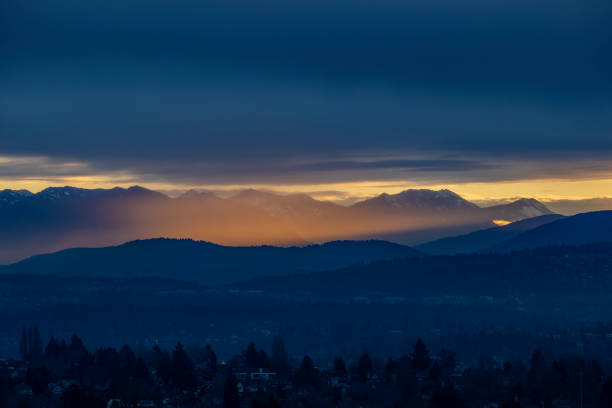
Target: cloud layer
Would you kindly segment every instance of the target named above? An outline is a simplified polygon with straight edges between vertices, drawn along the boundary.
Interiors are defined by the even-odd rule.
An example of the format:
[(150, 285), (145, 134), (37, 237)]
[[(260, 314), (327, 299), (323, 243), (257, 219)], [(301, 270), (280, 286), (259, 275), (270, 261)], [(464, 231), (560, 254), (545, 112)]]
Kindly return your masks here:
[(607, 177), (611, 172), (606, 163), (612, 156), (612, 7), (605, 1), (469, 1), (437, 0), (425, 2), (307, 1), (254, 3), (243, 1), (163, 1), (81, 2), (69, 0), (56, 4), (10, 0), (0, 4), (0, 54), (0, 155), (11, 158), (35, 157), (40, 159), (3, 166), (2, 178), (104, 177), (124, 181), (189, 185), (342, 183), (381, 180), (442, 183), (548, 178)]

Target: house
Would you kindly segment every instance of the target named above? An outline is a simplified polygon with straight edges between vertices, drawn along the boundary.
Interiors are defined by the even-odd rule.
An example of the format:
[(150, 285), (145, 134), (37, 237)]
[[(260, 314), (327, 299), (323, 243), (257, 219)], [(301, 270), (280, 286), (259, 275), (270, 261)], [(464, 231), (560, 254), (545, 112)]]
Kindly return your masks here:
[(125, 406), (125, 404), (119, 399), (111, 399), (107, 402), (106, 407), (107, 408), (124, 408)]
[(18, 383), (20, 384), (16, 384), (13, 388), (13, 391), (19, 395), (24, 396), (32, 396), (33, 394), (32, 388), (28, 385), (24, 383)]
[(64, 394), (65, 389), (61, 384), (55, 383), (48, 383), (48, 388), (51, 393), (53, 397), (59, 397)]
[(157, 406), (153, 401), (143, 400), (139, 401), (138, 401), (136, 405), (137, 408), (156, 408)]
[(553, 400), (551, 406), (554, 408), (573, 408), (574, 406), (570, 401), (566, 400)]
[(272, 378), (276, 376), (276, 373), (267, 371), (263, 371), (261, 367), (258, 371), (250, 373), (250, 379), (253, 381), (268, 381), (272, 379)]

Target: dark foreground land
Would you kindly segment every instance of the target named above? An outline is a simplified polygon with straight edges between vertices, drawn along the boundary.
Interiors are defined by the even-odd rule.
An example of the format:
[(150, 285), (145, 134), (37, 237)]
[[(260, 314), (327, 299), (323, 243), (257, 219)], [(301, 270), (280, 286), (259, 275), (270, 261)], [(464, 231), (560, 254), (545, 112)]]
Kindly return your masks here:
[[(495, 355), (483, 355), (477, 361), (461, 361), (454, 351), (445, 348), (432, 353), (420, 337), (404, 354), (378, 358), (365, 351), (356, 355), (336, 356), (328, 361), (318, 361), (307, 355), (298, 357), (291, 354), (280, 337), (275, 336), (268, 350), (258, 349), (252, 341), (238, 354), (226, 359), (220, 358), (210, 345), (186, 347), (178, 342), (170, 351), (159, 347), (131, 349), (127, 344), (118, 349), (105, 347), (89, 351), (76, 334), (67, 340), (51, 338), (44, 349), (38, 327), (23, 330), (20, 345), (22, 359), (0, 360), (0, 407), (213, 407), (235, 408), (244, 407), (485, 407), (612, 407), (612, 378), (609, 365), (574, 354), (558, 354), (549, 350), (535, 349), (527, 359), (507, 361)], [(581, 348), (605, 343), (610, 350), (610, 326), (598, 325), (581, 331)]]

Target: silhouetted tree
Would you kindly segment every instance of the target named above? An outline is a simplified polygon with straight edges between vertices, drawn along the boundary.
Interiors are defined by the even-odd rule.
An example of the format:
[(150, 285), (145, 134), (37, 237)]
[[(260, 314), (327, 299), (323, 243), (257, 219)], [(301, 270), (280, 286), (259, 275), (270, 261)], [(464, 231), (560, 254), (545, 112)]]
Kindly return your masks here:
[(344, 377), (347, 375), (347, 371), (345, 362), (343, 358), (341, 357), (336, 357), (334, 358), (333, 367), (333, 374), (338, 377)]
[(75, 351), (86, 351), (85, 347), (83, 342), (79, 336), (75, 334), (73, 334), (70, 339), (71, 341), (69, 348), (70, 350)]
[(305, 356), (302, 362), (300, 367), (296, 373), (295, 381), (298, 385), (309, 386), (316, 388), (319, 386), (319, 375), (318, 371), (315, 367), (314, 362), (309, 356)]
[(166, 385), (170, 385), (171, 380), (172, 376), (172, 360), (169, 354), (166, 350), (162, 350), (158, 345), (153, 346), (154, 361), (157, 377)]
[(197, 379), (195, 373), (195, 368), (191, 360), (185, 351), (183, 346), (179, 341), (173, 351), (172, 362), (172, 382), (174, 386), (181, 389), (194, 388), (197, 384)]
[(101, 348), (97, 350), (95, 360), (96, 358), (96, 365), (101, 369), (103, 374), (106, 379), (116, 380), (118, 376), (121, 372), (121, 364), (119, 355), (115, 348)]
[(44, 355), (47, 358), (59, 356), (61, 352), (60, 347), (56, 340), (52, 335), (45, 349), (44, 354)]
[(455, 352), (447, 349), (442, 349), (438, 354), (440, 362), (440, 368), (446, 373), (451, 373), (455, 370), (456, 366), (456, 357)]
[(261, 368), (270, 369), (271, 367), (271, 360), (270, 358), (264, 350), (259, 350), (257, 353), (257, 361), (256, 366), (257, 368)]
[(256, 348), (254, 342), (250, 342), (247, 347), (247, 348), (243, 353), (243, 357), (244, 363), (247, 368), (253, 369), (257, 368), (258, 353)]
[(432, 365), (429, 372), (427, 379), (430, 383), (434, 384), (438, 384), (440, 382), (441, 378), (441, 369), (437, 361), (435, 361)]
[(227, 378), (224, 385), (223, 404), (224, 408), (240, 408), (240, 396), (238, 390), (236, 381), (234, 377), (230, 374)]
[(607, 379), (602, 386), (600, 397), (600, 406), (603, 408), (612, 408), (612, 377), (608, 377)]
[(543, 353), (540, 349), (536, 349), (532, 355), (530, 362), (530, 373), (534, 375), (538, 376), (542, 375), (545, 371), (547, 366), (545, 358)]
[(131, 374), (136, 378), (142, 378), (148, 380), (150, 380), (150, 374), (143, 357), (138, 357), (134, 365), (133, 373)]
[(52, 374), (46, 366), (43, 365), (39, 367), (29, 367), (26, 374), (25, 383), (31, 387), (34, 394), (39, 395), (46, 393), (48, 390), (48, 384), (52, 381), (53, 377)]
[(119, 352), (121, 368), (127, 375), (132, 376), (134, 371), (136, 360), (135, 355), (132, 350), (128, 345), (123, 345)]
[(277, 399), (273, 396), (275, 395), (270, 395), (268, 402), (268, 408), (281, 408), (281, 406)]
[(426, 345), (421, 338), (418, 338), (416, 342), (413, 347), (413, 351), (411, 355), (412, 360), (413, 368), (418, 371), (424, 371), (428, 368), (431, 363), (431, 359), (429, 355), (429, 351)]
[(271, 365), (272, 369), (276, 371), (280, 376), (285, 377), (289, 375), (290, 368), (289, 357), (287, 352), (283, 340), (279, 336), (275, 336), (273, 340), (272, 346), (271, 359)]
[(367, 352), (363, 352), (361, 356), (358, 363), (357, 368), (357, 372), (359, 379), (363, 382), (367, 381), (370, 377), (374, 369), (372, 362)]
[(206, 365), (210, 370), (215, 371), (217, 370), (217, 357), (210, 344), (205, 345), (204, 356), (204, 361)]
[(30, 354), (30, 358), (34, 361), (38, 361), (42, 357), (43, 351), (43, 345), (40, 333), (38, 326), (34, 326), (32, 329), (31, 343), (31, 347), (29, 352)]
[(29, 358), (28, 340), (26, 328), (24, 327), (23, 326), (22, 331), (20, 343), (20, 354), (23, 360), (27, 361)]
[(461, 408), (464, 406), (464, 402), (462, 398), (457, 393), (453, 386), (445, 386), (436, 388), (433, 393), (430, 401), (433, 408)]
[(90, 391), (73, 384), (62, 395), (60, 402), (60, 408), (81, 408), (85, 407), (92, 408), (103, 407), (105, 406), (104, 401), (97, 397)]
[(405, 405), (412, 398), (416, 391), (417, 381), (416, 374), (413, 368), (413, 360), (407, 356), (403, 356), (399, 358), (397, 365), (397, 384), (400, 390), (401, 395), (400, 396)]
[(42, 356), (43, 350), (43, 346), (42, 341), (39, 330), (37, 326), (27, 328), (23, 327), (20, 342), (20, 355), (24, 361), (35, 361), (39, 360)]

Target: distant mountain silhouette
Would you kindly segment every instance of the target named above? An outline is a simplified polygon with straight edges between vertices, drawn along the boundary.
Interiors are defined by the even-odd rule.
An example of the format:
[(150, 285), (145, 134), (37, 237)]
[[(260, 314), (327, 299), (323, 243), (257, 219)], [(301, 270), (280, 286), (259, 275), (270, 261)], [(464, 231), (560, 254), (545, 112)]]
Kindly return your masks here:
[(500, 220), (511, 222), (539, 215), (551, 214), (550, 210), (536, 200), (519, 200), (512, 203), (486, 208), (481, 208), (449, 190), (407, 190), (397, 194), (382, 194), (371, 199), (354, 204), (351, 208), (356, 214), (356, 218), (373, 220), (379, 229), (370, 228), (374, 231), (381, 231), (374, 237), (410, 245), (414, 245), (445, 237), (459, 235), (482, 229), (496, 227), (492, 220)]
[(486, 207), (481, 210), (488, 214), (490, 218), (498, 220), (514, 221), (536, 217), (543, 215), (554, 214), (544, 204), (534, 199), (528, 199), (524, 198), (507, 204), (498, 205), (490, 207)]
[(464, 211), (472, 211), (476, 212), (481, 209), (476, 205), (466, 200), (449, 190), (441, 190), (437, 191), (422, 189), (416, 190), (406, 190), (397, 194), (388, 194), (384, 193), (376, 197), (354, 204), (353, 208), (381, 211), (408, 211), (412, 213), (426, 213)]
[(0, 193), (0, 209), (3, 207), (7, 207), (12, 205), (32, 195), (32, 193), (26, 190), (2, 190)]
[(450, 190), (441, 190), (437, 191), (422, 189), (418, 190), (408, 190), (393, 195), (385, 194), (354, 204), (352, 208), (374, 210), (379, 212), (394, 213), (401, 213), (413, 215), (423, 215), (438, 214), (444, 217), (460, 216), (467, 220), (473, 219), (479, 221), (504, 220), (510, 222), (553, 213), (545, 205), (534, 199), (522, 199), (506, 204), (482, 208), (464, 199)]
[(489, 228), (458, 236), (444, 238), (416, 246), (415, 248), (429, 254), (444, 254), (471, 253), (486, 250), (496, 245), (515, 237), (523, 232), (533, 229), (540, 226), (563, 218), (563, 215), (553, 214), (549, 214), (514, 222), (505, 226)]
[(606, 197), (595, 198), (574, 200), (558, 200), (547, 202), (547, 207), (557, 213), (565, 215), (575, 215), (579, 213), (592, 212), (597, 211), (612, 210), (612, 198)]
[(39, 274), (46, 275), (125, 278), (136, 277), (159, 277), (193, 281), (208, 284), (215, 284), (232, 282), (264, 276), (333, 269), (353, 264), (378, 260), (421, 256), (421, 253), (409, 247), (382, 241), (337, 241), (324, 244), (285, 248), (268, 246), (246, 247), (228, 247), (200, 241), (167, 239), (153, 239), (128, 242), (120, 246), (100, 248), (78, 248), (65, 250), (52, 254), (38, 255), (11, 265), (0, 267), (0, 273), (9, 274)]
[(190, 191), (177, 198), (170, 198), (160, 193), (136, 186), (126, 189), (121, 188), (89, 190), (71, 187), (52, 187), (35, 194), (7, 190), (0, 192), (0, 264), (12, 262), (40, 253), (46, 253), (73, 247), (100, 247), (119, 244), (128, 241), (162, 236), (174, 238), (190, 238), (235, 246), (270, 244), (280, 246), (303, 245), (345, 239), (361, 240), (374, 239), (387, 240), (407, 245), (412, 245), (451, 235), (458, 235), (493, 226), (492, 220), (516, 221), (531, 216), (551, 213), (546, 207), (534, 200), (522, 200), (498, 207), (481, 208), (448, 190), (407, 190), (398, 194), (385, 194), (345, 207), (334, 203), (316, 200), (305, 194), (292, 194), (284, 195), (254, 190), (246, 190), (228, 198), (221, 198), (209, 192)]
[(503, 252), (534, 248), (540, 247), (562, 245), (580, 245), (603, 242), (612, 242), (612, 211), (600, 211), (596, 212), (583, 213), (573, 216), (560, 219), (520, 234), (509, 240), (493, 246), (490, 250)]

